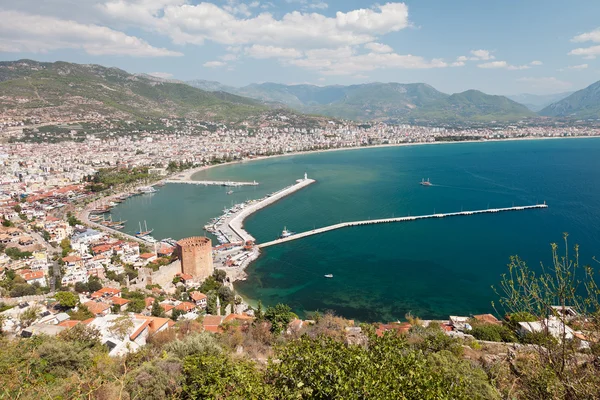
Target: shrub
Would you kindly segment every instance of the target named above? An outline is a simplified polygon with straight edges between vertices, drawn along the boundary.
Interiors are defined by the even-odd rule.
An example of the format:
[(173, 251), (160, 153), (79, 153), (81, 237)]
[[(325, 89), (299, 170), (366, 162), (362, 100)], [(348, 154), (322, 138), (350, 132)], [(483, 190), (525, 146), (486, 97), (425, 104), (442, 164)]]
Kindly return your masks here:
[(207, 332), (203, 332), (201, 333), (195, 333), (187, 336), (181, 340), (176, 340), (166, 344), (163, 348), (166, 352), (180, 359), (184, 359), (186, 357), (196, 355), (217, 355), (222, 353), (222, 349), (213, 335)]
[(503, 325), (487, 324), (476, 324), (473, 328), (469, 333), (479, 340), (491, 341), (496, 342), (517, 342), (516, 336), (508, 327)]

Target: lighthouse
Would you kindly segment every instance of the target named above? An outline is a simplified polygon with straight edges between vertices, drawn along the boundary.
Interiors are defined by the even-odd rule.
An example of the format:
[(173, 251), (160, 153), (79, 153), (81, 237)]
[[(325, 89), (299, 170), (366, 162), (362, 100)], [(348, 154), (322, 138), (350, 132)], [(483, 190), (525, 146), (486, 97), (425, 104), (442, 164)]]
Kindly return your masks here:
[(307, 173), (305, 172), (304, 176), (304, 180), (305, 180), (309, 179), (307, 177)]

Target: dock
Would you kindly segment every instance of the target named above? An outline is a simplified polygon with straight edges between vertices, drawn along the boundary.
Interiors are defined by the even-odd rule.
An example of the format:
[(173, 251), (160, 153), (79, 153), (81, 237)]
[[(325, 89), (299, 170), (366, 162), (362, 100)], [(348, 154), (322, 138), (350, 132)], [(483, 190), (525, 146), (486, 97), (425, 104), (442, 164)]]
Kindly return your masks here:
[(251, 205), (245, 208), (228, 222), (229, 228), (244, 242), (251, 241), (255, 242), (255, 238), (250, 235), (247, 231), (243, 229), (243, 222), (245, 218), (259, 210), (307, 186), (317, 181), (305, 177), (304, 179), (299, 179), (296, 184), (293, 185), (274, 193), (268, 197), (261, 201)]
[(257, 245), (260, 248), (264, 248), (303, 238), (306, 237), (348, 227), (377, 224), (403, 222), (434, 218), (440, 218), (464, 216), (491, 213), (496, 213), (514, 211), (522, 211), (534, 209), (541, 209), (549, 207), (545, 204), (540, 204), (525, 206), (519, 206), (504, 208), (497, 208), (481, 210), (455, 212), (453, 213), (440, 213), (427, 215), (390, 218), (358, 221), (350, 222), (345, 222), (324, 227), (301, 233), (295, 234), (286, 238), (279, 239)]
[(171, 179), (167, 179), (162, 182), (166, 183), (189, 184), (195, 185), (210, 186), (224, 186), (228, 187), (251, 186), (256, 186), (260, 184), (255, 181), (251, 182), (229, 181), (201, 181), (183, 180)]

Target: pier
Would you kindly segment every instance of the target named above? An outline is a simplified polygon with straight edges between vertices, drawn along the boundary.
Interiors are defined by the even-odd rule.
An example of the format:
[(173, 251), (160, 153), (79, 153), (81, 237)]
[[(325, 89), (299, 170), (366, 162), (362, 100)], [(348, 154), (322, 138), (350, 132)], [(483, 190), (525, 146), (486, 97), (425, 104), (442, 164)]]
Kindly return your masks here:
[(297, 183), (274, 193), (260, 202), (251, 205), (245, 208), (239, 213), (229, 220), (227, 225), (243, 242), (250, 241), (255, 241), (255, 238), (250, 235), (247, 231), (243, 229), (243, 222), (245, 218), (259, 210), (315, 182), (313, 179), (308, 179), (305, 174), (305, 178), (297, 181)]
[(259, 249), (303, 238), (309, 236), (316, 235), (338, 229), (349, 227), (365, 225), (400, 222), (406, 222), (424, 219), (453, 217), (474, 215), (479, 214), (504, 212), (513, 211), (522, 211), (526, 210), (547, 208), (548, 207), (545, 203), (535, 205), (488, 209), (483, 210), (465, 211), (450, 213), (441, 213), (418, 216), (411, 216), (391, 218), (359, 221), (349, 222), (345, 222), (324, 227), (305, 232), (292, 235), (288, 237), (275, 240), (258, 245)]
[(209, 186), (224, 186), (228, 187), (251, 186), (256, 186), (260, 184), (255, 181), (251, 182), (219, 181), (201, 181), (183, 180), (171, 179), (167, 179), (162, 182), (167, 183), (187, 184)]

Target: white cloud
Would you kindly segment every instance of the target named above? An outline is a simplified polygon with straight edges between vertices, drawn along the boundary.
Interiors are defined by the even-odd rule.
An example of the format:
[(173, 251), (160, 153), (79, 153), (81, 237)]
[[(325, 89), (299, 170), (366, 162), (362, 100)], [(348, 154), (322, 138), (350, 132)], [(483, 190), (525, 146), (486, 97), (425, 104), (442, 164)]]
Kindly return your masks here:
[(510, 65), (506, 68), (509, 70), (524, 70), (529, 69), (532, 67), (529, 65), (524, 65), (518, 66)]
[(465, 62), (463, 61), (456, 61), (449, 65), (451, 66), (454, 67), (460, 67), (465, 66)]
[(0, 11), (0, 50), (7, 52), (22, 52), (43, 53), (54, 50), (63, 49), (78, 49), (92, 55), (115, 55), (139, 57), (181, 56), (181, 53), (163, 48), (154, 47), (141, 39), (106, 27), (89, 24), (82, 24), (75, 21), (58, 19), (59, 18), (37, 15), (33, 15), (15, 11)]
[(460, 56), (457, 58), (457, 62), (464, 62), (469, 60), (469, 58), (465, 56)]
[(370, 50), (376, 53), (389, 53), (393, 52), (393, 48), (387, 45), (375, 42), (371, 42), (364, 45), (365, 48)]
[(569, 66), (568, 69), (575, 70), (579, 70), (586, 69), (588, 68), (588, 64), (583, 64), (579, 65)]
[(149, 72), (151, 73), (146, 74), (154, 77), (166, 79), (174, 77), (173, 76), (173, 74), (164, 72)]
[(590, 41), (598, 43), (600, 43), (600, 28), (597, 28), (596, 30), (589, 32), (576, 36), (571, 40), (574, 42), (585, 42)]
[(553, 93), (559, 91), (568, 89), (572, 87), (572, 84), (569, 82), (559, 80), (554, 77), (526, 77), (517, 79), (517, 81), (526, 84), (529, 88), (537, 90), (542, 92)]
[(479, 68), (490, 69), (494, 69), (507, 68), (509, 64), (505, 61), (494, 61), (492, 62), (485, 63), (481, 64), (477, 64)]
[(600, 45), (596, 45), (598, 46), (593, 46), (586, 48), (577, 48), (572, 50), (567, 54), (572, 55), (584, 56), (584, 58), (589, 59), (593, 59), (597, 56), (600, 55)]
[(493, 61), (486, 63), (478, 64), (477, 67), (485, 69), (496, 69), (519, 70), (523, 70), (530, 69), (532, 65), (539, 65), (535, 61), (530, 63), (527, 65), (522, 65), (518, 66), (509, 64), (505, 61)]
[(167, 35), (177, 44), (201, 44), (207, 40), (228, 45), (255, 44), (271, 45), (282, 47), (315, 48), (362, 44), (374, 41), (377, 36), (401, 30), (409, 26), (407, 6), (403, 3), (389, 3), (368, 9), (359, 9), (347, 12), (337, 12), (334, 18), (316, 13), (289, 12), (278, 19), (266, 12), (250, 18), (239, 18), (231, 11), (212, 3), (184, 4), (186, 0), (110, 0), (99, 7), (108, 16), (134, 26), (141, 26), (149, 30)]
[(536, 60), (534, 62), (533, 60), (530, 64), (530, 65), (537, 66), (543, 65), (543, 62)]
[(205, 64), (202, 65), (207, 68), (215, 68), (225, 66), (226, 64), (225, 62), (217, 61), (211, 61), (203, 63)]
[[(491, 53), (490, 51), (482, 49), (478, 49), (480, 50), (471, 50), (470, 53), (475, 57), (471, 57), (470, 59), (475, 61), (480, 60), (485, 61), (495, 59), (495, 58)], [(464, 60), (460, 60), (458, 61), (462, 61)]]
[[(572, 50), (567, 54), (571, 55), (582, 56), (586, 59), (595, 59), (600, 53), (600, 45), (583, 48), (577, 48)], [(574, 42), (586, 42), (590, 41), (596, 43), (600, 43), (600, 28), (597, 28), (596, 30), (575, 36), (571, 41)]]
[(302, 56), (301, 52), (295, 49), (291, 48), (283, 48), (272, 46), (254, 45), (246, 49), (245, 52), (250, 57), (259, 59), (274, 58), (282, 59), (289, 58), (298, 58)]

